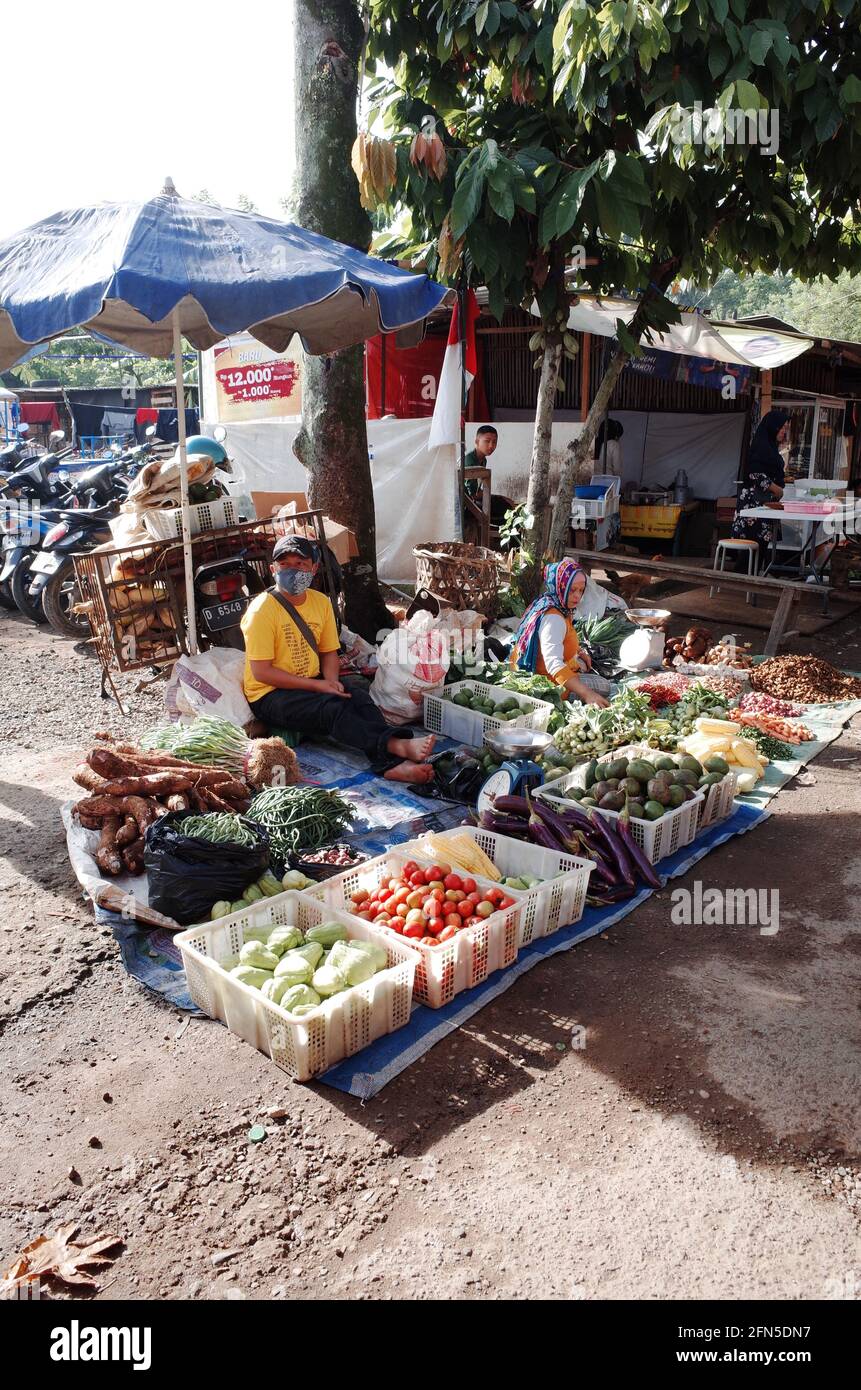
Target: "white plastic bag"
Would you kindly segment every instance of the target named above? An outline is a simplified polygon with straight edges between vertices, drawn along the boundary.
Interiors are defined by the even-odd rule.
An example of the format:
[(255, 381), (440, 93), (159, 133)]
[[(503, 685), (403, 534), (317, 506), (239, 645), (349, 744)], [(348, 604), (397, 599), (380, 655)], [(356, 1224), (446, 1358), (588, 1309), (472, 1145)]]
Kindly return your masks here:
[(164, 698), (166, 711), (172, 722), (190, 720), (202, 714), (220, 717), (241, 728), (254, 717), (244, 694), (243, 679), (245, 659), (244, 652), (231, 648), (214, 648), (194, 656), (183, 655), (176, 662), (166, 687)]
[(578, 620), (585, 620), (591, 618), (598, 619), (602, 618), (607, 610), (624, 609), (628, 606), (623, 599), (609, 591), (592, 579), (591, 576), (587, 576), (587, 581), (583, 596), (577, 607), (575, 615)]
[(378, 650), (378, 669), (370, 690), (371, 696), (387, 721), (392, 724), (422, 723), (424, 694), (442, 689), (450, 662), (450, 633), (441, 626), (441, 619), (426, 612), (418, 612), (406, 623), (387, 635)]

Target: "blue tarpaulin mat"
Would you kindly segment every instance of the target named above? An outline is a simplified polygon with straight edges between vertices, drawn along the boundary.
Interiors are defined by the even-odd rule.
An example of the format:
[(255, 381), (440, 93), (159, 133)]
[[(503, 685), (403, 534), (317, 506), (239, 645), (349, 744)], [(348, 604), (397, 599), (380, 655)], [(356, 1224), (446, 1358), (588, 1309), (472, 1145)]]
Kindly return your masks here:
[[(344, 1061), (317, 1079), (360, 1098), (371, 1098), (397, 1074), (504, 991), (545, 957), (567, 950), (613, 925), (645, 902), (653, 890), (646, 888), (624, 903), (602, 908), (587, 908), (579, 922), (523, 948), (512, 965), (436, 1011), (420, 1005), (413, 1012), (408, 1025), (370, 1045), (355, 1057)], [(465, 807), (420, 796), (403, 784), (389, 783), (371, 774), (361, 756), (336, 747), (303, 743), (296, 752), (305, 779), (346, 791), (358, 808), (349, 839), (372, 857), (430, 830), (442, 830), (463, 823)], [(751, 797), (738, 801), (733, 816), (697, 837), (696, 841), (658, 865), (663, 880), (681, 876), (714, 847), (759, 825), (769, 814), (770, 802), (779, 789), (838, 735), (844, 724), (861, 709), (861, 700), (810, 708), (804, 719), (816, 738), (797, 747), (797, 758), (768, 765), (766, 776)], [(127, 973), (182, 1011), (199, 1014), (188, 993), (180, 956), (170, 932), (143, 930), (115, 913), (96, 907), (97, 918), (111, 925)]]

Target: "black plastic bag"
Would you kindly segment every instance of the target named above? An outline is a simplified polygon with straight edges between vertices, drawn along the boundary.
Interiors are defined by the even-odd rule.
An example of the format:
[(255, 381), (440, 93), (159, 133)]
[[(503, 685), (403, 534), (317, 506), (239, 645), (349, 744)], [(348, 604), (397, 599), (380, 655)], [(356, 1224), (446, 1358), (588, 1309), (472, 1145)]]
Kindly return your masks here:
[(172, 812), (154, 821), (147, 829), (144, 852), (150, 906), (182, 924), (210, 921), (211, 908), (218, 901), (239, 899), (246, 888), (265, 873), (270, 863), (269, 837), (263, 827), (241, 816), (242, 825), (254, 832), (257, 841), (253, 846), (225, 843), (215, 843), (182, 834), (181, 823), (192, 812)]

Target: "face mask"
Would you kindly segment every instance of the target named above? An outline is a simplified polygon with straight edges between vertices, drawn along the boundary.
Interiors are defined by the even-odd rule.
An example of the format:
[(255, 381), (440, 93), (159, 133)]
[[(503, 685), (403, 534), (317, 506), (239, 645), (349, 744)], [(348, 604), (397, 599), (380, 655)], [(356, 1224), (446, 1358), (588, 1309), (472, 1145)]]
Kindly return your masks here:
[(301, 594), (308, 589), (313, 580), (313, 574), (307, 571), (295, 570), (279, 570), (276, 575), (277, 586), (284, 592), (293, 595)]

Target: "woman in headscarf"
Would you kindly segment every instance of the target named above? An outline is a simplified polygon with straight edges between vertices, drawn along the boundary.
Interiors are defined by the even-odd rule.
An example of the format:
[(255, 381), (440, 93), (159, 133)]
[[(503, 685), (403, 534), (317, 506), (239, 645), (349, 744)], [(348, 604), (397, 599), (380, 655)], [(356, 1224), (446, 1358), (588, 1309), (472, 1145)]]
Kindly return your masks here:
[(526, 609), (516, 634), (510, 662), (514, 669), (531, 674), (546, 675), (576, 700), (606, 706), (608, 701), (588, 686), (581, 678), (581, 672), (591, 669), (589, 657), (579, 652), (579, 641), (573, 621), (573, 614), (581, 600), (586, 586), (586, 574), (579, 564), (570, 558), (547, 565), (543, 572), (543, 593)]
[(745, 518), (740, 515), (742, 510), (781, 499), (785, 485), (784, 462), (778, 447), (784, 437), (789, 416), (785, 410), (775, 409), (766, 414), (757, 428), (749, 449), (744, 479), (739, 491), (736, 514), (731, 527), (732, 538), (754, 540), (759, 543), (761, 559), (771, 545), (773, 537), (773, 526), (763, 519)]

